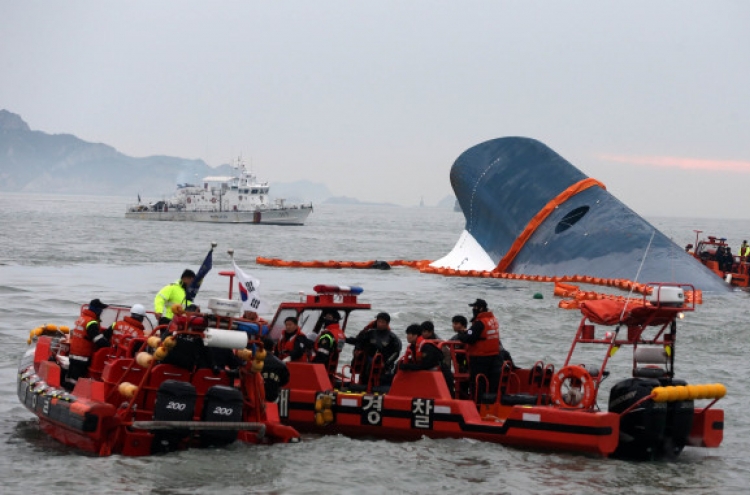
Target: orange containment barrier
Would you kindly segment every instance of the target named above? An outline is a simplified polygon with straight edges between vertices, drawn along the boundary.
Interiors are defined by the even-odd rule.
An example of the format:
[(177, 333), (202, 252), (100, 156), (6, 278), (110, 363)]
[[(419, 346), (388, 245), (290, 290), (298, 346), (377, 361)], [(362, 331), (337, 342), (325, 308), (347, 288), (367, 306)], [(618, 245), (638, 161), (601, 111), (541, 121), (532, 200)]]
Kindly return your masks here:
[[(451, 268), (430, 266), (431, 260), (422, 260), (360, 261), (312, 260), (308, 261), (284, 260), (259, 256), (255, 259), (257, 264), (268, 266), (281, 267), (342, 269), (358, 269), (381, 268), (385, 262), (392, 267), (409, 267), (424, 273), (455, 277), (474, 277), (519, 280), (534, 282), (554, 283), (553, 295), (565, 299), (559, 303), (559, 307), (566, 309), (578, 309), (580, 301), (600, 299), (623, 299), (625, 297), (591, 291), (581, 291), (579, 285), (572, 284), (587, 284), (614, 288), (643, 295), (649, 294), (651, 290), (650, 286), (624, 279), (609, 279), (578, 274), (558, 276), (520, 274), (504, 272), (496, 268), (491, 271), (467, 270), (459, 270)], [(685, 301), (689, 303), (702, 304), (702, 291), (685, 291)], [(588, 187), (600, 184), (594, 183), (587, 183)]]

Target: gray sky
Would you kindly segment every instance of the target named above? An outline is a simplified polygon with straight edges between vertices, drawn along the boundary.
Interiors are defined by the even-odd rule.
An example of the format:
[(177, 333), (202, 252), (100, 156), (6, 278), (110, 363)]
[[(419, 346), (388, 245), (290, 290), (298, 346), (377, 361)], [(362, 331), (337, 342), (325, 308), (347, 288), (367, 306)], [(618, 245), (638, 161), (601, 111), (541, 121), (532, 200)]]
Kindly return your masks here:
[(493, 138), (512, 135), (532, 137), (547, 144), (642, 215), (748, 218), (750, 197), (750, 1), (511, 2), (459, 1), (295, 2), (87, 1), (52, 2), (0, 0), (0, 107), (19, 114), (35, 129), (50, 133), (71, 133), (87, 141), (104, 142), (131, 156), (166, 155), (203, 159), (215, 167), (241, 153), (250, 158), (259, 177), (274, 181), (306, 179), (327, 184), (335, 194), (402, 204), (434, 203), (450, 193), (449, 170), (456, 157), (471, 145)]

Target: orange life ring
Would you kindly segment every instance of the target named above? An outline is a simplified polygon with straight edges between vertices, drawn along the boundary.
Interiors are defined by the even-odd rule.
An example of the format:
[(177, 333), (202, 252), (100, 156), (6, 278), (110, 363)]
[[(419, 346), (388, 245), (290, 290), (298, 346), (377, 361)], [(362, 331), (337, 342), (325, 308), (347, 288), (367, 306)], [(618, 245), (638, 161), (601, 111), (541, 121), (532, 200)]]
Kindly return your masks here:
[(567, 365), (553, 375), (550, 386), (551, 401), (555, 405), (562, 408), (573, 409), (590, 409), (595, 403), (595, 399), (596, 387), (593, 379), (586, 369), (581, 366), (575, 365)]
[(216, 199), (214, 196), (211, 200), (212, 203), (216, 203)]

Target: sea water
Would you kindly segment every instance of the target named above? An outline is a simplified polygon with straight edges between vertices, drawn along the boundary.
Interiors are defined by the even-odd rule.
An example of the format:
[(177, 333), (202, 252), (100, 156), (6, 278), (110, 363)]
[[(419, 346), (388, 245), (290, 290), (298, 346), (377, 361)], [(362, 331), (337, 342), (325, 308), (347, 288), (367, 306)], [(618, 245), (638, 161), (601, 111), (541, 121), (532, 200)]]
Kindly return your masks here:
[[(559, 310), (550, 284), (506, 280), (441, 277), (399, 267), (389, 271), (270, 268), (254, 264), (256, 256), (309, 260), (437, 259), (449, 252), (464, 227), (463, 215), (444, 209), (318, 205), (304, 227), (149, 222), (123, 219), (127, 198), (11, 194), (0, 194), (0, 493), (122, 493), (149, 494), (340, 493), (564, 494), (571, 493), (749, 493), (750, 463), (745, 453), (750, 439), (748, 341), (750, 337), (750, 294), (740, 292), (721, 297), (704, 295), (704, 303), (682, 321), (678, 331), (676, 374), (691, 383), (725, 383), (729, 394), (718, 404), (725, 409), (725, 440), (719, 449), (687, 448), (675, 462), (640, 463), (567, 453), (539, 452), (465, 439), (396, 442), (377, 439), (356, 440), (341, 436), (305, 436), (302, 444), (259, 446), (236, 444), (223, 449), (193, 450), (146, 458), (93, 457), (54, 441), (39, 429), (38, 420), (17, 401), (16, 369), (30, 330), (43, 323), (72, 324), (82, 304), (96, 297), (107, 303), (152, 305), (154, 294), (164, 285), (176, 280), (184, 268), (196, 269), (215, 240), (214, 268), (205, 280), (197, 301), (200, 305), (210, 297), (226, 297), (227, 281), (218, 271), (232, 269), (227, 249), (233, 249), (239, 266), (261, 280), (260, 294), (272, 309), (281, 301), (295, 300), (317, 283), (364, 286), (362, 301), (372, 303), (372, 311), (355, 313), (349, 325), (358, 330), (382, 310), (392, 314), (391, 328), (401, 336), (408, 324), (432, 319), (441, 338), (450, 337), (450, 317), (468, 313), (468, 304), (478, 297), (486, 299), (500, 321), (503, 342), (519, 365), (529, 366), (539, 359), (561, 366), (579, 321), (579, 312)], [(749, 221), (651, 218), (651, 222), (681, 246), (695, 241), (694, 229), (728, 238), (734, 247), (750, 235)], [(609, 388), (628, 372), (631, 362), (623, 351), (611, 363), (613, 377), (604, 382), (599, 404), (605, 407)], [(539, 291), (544, 299), (532, 298)]]

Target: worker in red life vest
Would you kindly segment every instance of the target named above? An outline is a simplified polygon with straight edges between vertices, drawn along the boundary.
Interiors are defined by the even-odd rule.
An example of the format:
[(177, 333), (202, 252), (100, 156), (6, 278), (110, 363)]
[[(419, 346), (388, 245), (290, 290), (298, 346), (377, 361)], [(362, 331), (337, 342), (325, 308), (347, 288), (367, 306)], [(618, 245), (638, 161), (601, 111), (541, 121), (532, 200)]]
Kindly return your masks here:
[(109, 306), (104, 304), (98, 299), (93, 299), (81, 313), (70, 335), (70, 342), (69, 367), (65, 381), (65, 387), (72, 390), (79, 378), (86, 377), (93, 353), (100, 348), (109, 346), (110, 342), (101, 331), (100, 324), (101, 312)]
[(113, 323), (105, 334), (109, 339), (114, 347), (125, 347), (129, 341), (135, 338), (140, 338), (144, 336), (144, 328), (143, 321), (146, 315), (145, 307), (141, 304), (136, 304), (131, 307), (130, 316), (125, 316), (123, 320), (120, 320)]
[(472, 308), (473, 316), (470, 327), (457, 335), (458, 340), (467, 345), (467, 352), (469, 359), (470, 381), (471, 388), (475, 386), (477, 376), (481, 374), (486, 378), (487, 382), (480, 381), (480, 390), (473, 393), (481, 392), (497, 393), (501, 365), (500, 352), (500, 333), (498, 321), (492, 312), (488, 310), (486, 301), (482, 299), (477, 299), (474, 303), (468, 304)]
[(277, 343), (274, 349), (274, 354), (285, 363), (292, 361), (299, 362), (308, 362), (309, 358), (309, 353), (312, 346), (310, 342), (302, 332), (298, 325), (298, 321), (296, 317), (287, 317), (284, 322), (285, 328), (282, 337)]
[(398, 365), (398, 371), (413, 371), (426, 370), (435, 371), (439, 370), (442, 372), (451, 395), (454, 395), (454, 384), (453, 375), (450, 370), (450, 366), (445, 366), (443, 353), (437, 346), (437, 341), (423, 338), (424, 326), (417, 324), (412, 324), (407, 327), (406, 332), (406, 338), (408, 345), (404, 355), (401, 359)]
[(312, 363), (319, 363), (324, 364), (330, 375), (335, 374), (338, 364), (339, 356), (346, 342), (346, 336), (338, 324), (341, 318), (339, 312), (335, 310), (330, 309), (324, 311), (322, 315), (322, 328), (314, 344), (315, 356)]

